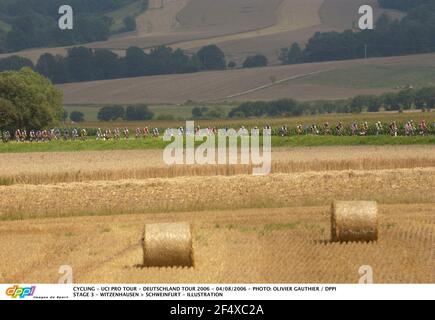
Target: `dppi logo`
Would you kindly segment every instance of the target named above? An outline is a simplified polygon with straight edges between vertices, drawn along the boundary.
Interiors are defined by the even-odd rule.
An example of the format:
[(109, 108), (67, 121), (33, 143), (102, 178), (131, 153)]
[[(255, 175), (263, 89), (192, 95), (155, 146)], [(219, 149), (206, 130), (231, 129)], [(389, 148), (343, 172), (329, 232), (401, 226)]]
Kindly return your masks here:
[(33, 296), (34, 292), (35, 292), (36, 286), (26, 287), (19, 287), (18, 285), (14, 285), (16, 286), (11, 287), (6, 290), (6, 295), (9, 296), (13, 298), (18, 298), (22, 299), (29, 296)]

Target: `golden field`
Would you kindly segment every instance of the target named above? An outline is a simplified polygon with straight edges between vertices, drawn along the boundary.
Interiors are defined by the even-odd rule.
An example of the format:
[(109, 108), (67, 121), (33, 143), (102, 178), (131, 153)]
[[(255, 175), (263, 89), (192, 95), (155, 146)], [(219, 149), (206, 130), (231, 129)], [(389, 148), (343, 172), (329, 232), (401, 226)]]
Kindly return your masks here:
[[(0, 176), (15, 180), (12, 185), (0, 186), (0, 282), (58, 282), (60, 265), (72, 265), (75, 283), (358, 283), (360, 265), (373, 266), (375, 283), (435, 283), (431, 250), (435, 241), (435, 146), (398, 146), (368, 147), (274, 148), (272, 174), (262, 177), (249, 175), (249, 167), (188, 167), (166, 168), (161, 159), (161, 150), (53, 153), (0, 154)], [(145, 223), (172, 222), (185, 221), (192, 223), (195, 268), (143, 268), (141, 238)], [(377, 200), (379, 204), (379, 240), (375, 243), (330, 243), (330, 203), (334, 200)]]
[(433, 168), (384, 170), (368, 171), (351, 170), (324, 172), (308, 172), (289, 174), (273, 174), (263, 177), (257, 177), (249, 175), (195, 177), (155, 178), (140, 180), (131, 179), (127, 180), (62, 183), (45, 185), (21, 185), (3, 186), (0, 190), (0, 200), (1, 204), (0, 220), (51, 217), (65, 217), (72, 216), (141, 213), (224, 210), (243, 208), (266, 208), (298, 206), (327, 205), (335, 199), (349, 200), (358, 199), (371, 199), (386, 203), (435, 203), (435, 172)]
[[(24, 155), (19, 153), (0, 154), (0, 178), (4, 178), (14, 184), (49, 184), (106, 180), (110, 181), (132, 179), (163, 178), (170, 178), (188, 176), (227, 176), (252, 173), (252, 166), (166, 166), (163, 161), (163, 150), (115, 150), (108, 151), (57, 152), (47, 153), (29, 153)], [(427, 146), (411, 145), (409, 146), (365, 146), (319, 147), (275, 148), (272, 153), (272, 173), (290, 173), (310, 171), (369, 170), (419, 168), (435, 167), (435, 146)]]
[[(144, 214), (101, 217), (88, 217), (32, 220), (5, 222), (0, 223), (0, 239), (2, 246), (0, 253), (0, 272), (3, 276), (1, 282), (31, 282), (56, 283), (59, 277), (58, 270), (61, 265), (70, 265), (74, 269), (74, 283), (357, 283), (360, 276), (357, 271), (361, 265), (373, 266), (375, 283), (434, 283), (431, 272), (430, 250), (434, 240), (435, 229), (433, 205), (414, 204), (380, 205), (380, 240), (376, 243), (351, 243), (341, 244), (329, 242), (329, 206), (197, 212), (170, 214)], [(166, 268), (141, 268), (142, 252), (140, 240), (144, 224), (170, 221), (192, 221), (194, 233), (195, 268), (188, 269)]]

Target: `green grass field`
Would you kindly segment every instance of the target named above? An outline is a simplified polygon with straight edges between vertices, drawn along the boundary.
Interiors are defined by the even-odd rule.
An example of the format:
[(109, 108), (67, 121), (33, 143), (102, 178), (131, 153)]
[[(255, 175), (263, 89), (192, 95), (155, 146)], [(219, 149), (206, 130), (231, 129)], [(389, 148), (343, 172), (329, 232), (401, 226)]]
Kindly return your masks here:
[(407, 86), (420, 87), (435, 86), (435, 66), (389, 65), (380, 66), (372, 65), (359, 65), (343, 70), (339, 69), (321, 73), (314, 75), (291, 81), (293, 83), (333, 86), (348, 88), (397, 88)]
[[(163, 149), (169, 142), (164, 142), (162, 138), (135, 139), (114, 141), (96, 141), (94, 137), (86, 141), (55, 141), (48, 143), (18, 143), (14, 142), (4, 143), (0, 143), (0, 153), (50, 152), (67, 152), (90, 151), (117, 150), (130, 150)], [(379, 146), (386, 145), (411, 145), (415, 144), (426, 145), (435, 145), (435, 136), (419, 137), (403, 137), (377, 136), (361, 137), (357, 136), (353, 137), (321, 136), (307, 136), (278, 137), (272, 136), (272, 147), (294, 147), (335, 146), (342, 146), (375, 145)]]
[[(229, 119), (195, 120), (195, 124), (205, 127), (209, 126), (221, 128), (226, 126), (237, 129), (241, 126), (254, 127), (254, 126), (263, 127), (266, 123), (273, 127), (279, 127), (286, 124), (289, 128), (295, 128), (297, 124), (309, 125), (316, 123), (320, 125), (327, 122), (334, 126), (339, 120), (345, 125), (350, 125), (353, 121), (362, 122), (367, 121), (370, 125), (377, 121), (388, 123), (393, 120), (399, 123), (403, 123), (412, 120), (416, 123), (423, 119), (428, 123), (435, 123), (435, 112), (429, 112), (413, 111), (404, 113), (392, 112), (364, 113), (358, 114), (335, 114), (307, 115), (296, 117), (257, 118)], [(159, 128), (177, 128), (185, 125), (185, 120), (191, 118), (191, 116), (185, 118), (181, 117), (177, 120), (161, 120), (139, 121), (116, 121), (112, 122), (88, 121), (79, 124), (78, 126), (86, 128), (121, 128), (128, 127), (129, 129), (142, 128), (146, 126), (150, 128), (158, 127)], [(151, 110), (160, 110), (164, 114), (168, 114), (164, 110), (177, 109), (194, 108), (191, 106), (151, 106)], [(84, 109), (89, 107), (82, 106)], [(227, 106), (228, 109), (233, 106)], [(207, 106), (212, 108), (213, 106)]]

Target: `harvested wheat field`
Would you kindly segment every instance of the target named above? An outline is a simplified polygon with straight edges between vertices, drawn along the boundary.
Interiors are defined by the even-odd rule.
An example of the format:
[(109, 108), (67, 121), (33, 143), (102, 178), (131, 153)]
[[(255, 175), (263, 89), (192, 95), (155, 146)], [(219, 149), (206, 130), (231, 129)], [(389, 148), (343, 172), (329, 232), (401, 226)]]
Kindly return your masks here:
[(178, 13), (185, 7), (189, 0), (149, 0), (148, 10), (136, 18), (137, 28), (137, 35), (138, 37), (154, 33), (161, 34), (173, 32), (180, 24), (177, 18)]
[[(435, 241), (435, 146), (390, 146), (386, 147), (332, 147), (273, 149), (273, 174), (261, 177), (247, 174), (249, 168), (183, 167), (169, 170), (161, 162), (161, 150), (57, 153), (0, 154), (0, 177), (8, 176), (14, 183), (0, 187), (0, 281), (8, 283), (52, 283), (58, 281), (58, 270), (61, 265), (72, 265), (75, 283), (357, 283), (360, 277), (358, 270), (361, 265), (372, 265), (375, 283), (435, 283), (432, 273), (431, 249)], [(186, 235), (186, 249), (192, 239), (192, 267), (144, 267), (143, 239), (146, 224), (187, 222), (191, 227), (191, 235)], [(377, 200), (377, 242), (331, 242), (331, 203), (335, 200)], [(157, 242), (152, 247), (161, 250)]]
[[(130, 179), (167, 178), (190, 176), (229, 176), (252, 173), (252, 166), (244, 166), (240, 165), (228, 167), (207, 165), (203, 166), (167, 166), (163, 161), (163, 150), (125, 150), (123, 151), (93, 151), (71, 152), (31, 153), (25, 155), (18, 153), (0, 154), (0, 177), (9, 181), (14, 184), (49, 184), (106, 180), (112, 181)], [(272, 152), (272, 173), (290, 173), (310, 171), (367, 170), (419, 168), (435, 167), (435, 146), (430, 146), (408, 145), (410, 146), (365, 146), (276, 148)]]
[[(323, 0), (284, 0), (280, 1), (271, 1), (263, 2), (264, 8), (259, 8), (259, 10), (255, 10), (250, 6), (245, 6), (241, 9), (234, 11), (235, 14), (245, 13), (245, 17), (242, 19), (227, 15), (228, 7), (223, 3), (228, 1), (211, 2), (220, 7), (223, 14), (219, 16), (214, 14), (214, 20), (219, 19), (222, 21), (213, 21), (204, 17), (203, 15), (186, 18), (181, 17), (182, 11), (179, 16), (180, 22), (186, 21), (185, 25), (189, 24), (201, 29), (208, 28), (225, 27), (231, 34), (184, 42), (179, 42), (173, 46), (183, 49), (195, 49), (211, 43), (216, 44), (273, 35), (290, 31), (321, 25), (319, 13)], [(206, 6), (204, 1), (199, 0), (190, 2), (204, 3), (204, 10), (210, 11), (210, 6)], [(203, 25), (206, 20), (208, 25)], [(284, 40), (281, 45), (285, 46)], [(233, 32), (237, 30), (241, 32)]]
[[(418, 204), (380, 205), (380, 240), (375, 243), (329, 243), (329, 206), (198, 212), (170, 214), (131, 215), (102, 217), (89, 217), (2, 222), (0, 226), (0, 239), (2, 246), (0, 253), (0, 272), (3, 276), (2, 282), (48, 283), (57, 282), (59, 266), (65, 264), (73, 266), (75, 283), (357, 283), (360, 276), (357, 271), (361, 265), (373, 266), (375, 283), (432, 283), (430, 254), (435, 232), (434, 212), (431, 205)], [(146, 223), (182, 221), (192, 221), (195, 268), (144, 268), (141, 241), (142, 230)]]
[(142, 213), (223, 210), (242, 208), (262, 208), (316, 205), (326, 205), (335, 199), (349, 200), (358, 199), (371, 199), (386, 203), (435, 203), (435, 169), (433, 168), (381, 170), (349, 170), (325, 172), (306, 172), (290, 174), (272, 174), (261, 178), (249, 175), (197, 177), (157, 178), (133, 180), (78, 182), (41, 185), (16, 185), (0, 187), (0, 220), (11, 219), (112, 214), (143, 212)]
[(269, 26), (249, 31), (187, 41), (179, 41), (171, 46), (191, 51), (195, 51), (204, 45), (215, 44), (222, 48), (228, 58), (239, 64), (243, 62), (244, 58), (249, 55), (262, 54), (266, 56), (271, 64), (279, 64), (280, 48), (287, 47), (292, 43), (297, 42), (304, 46), (307, 41), (317, 32), (341, 31), (355, 28), (359, 19), (358, 8), (362, 5), (370, 5), (374, 7), (375, 21), (384, 13), (394, 19), (399, 19), (404, 16), (400, 11), (380, 9), (376, 0), (284, 0), (279, 4), (276, 14), (275, 22)]

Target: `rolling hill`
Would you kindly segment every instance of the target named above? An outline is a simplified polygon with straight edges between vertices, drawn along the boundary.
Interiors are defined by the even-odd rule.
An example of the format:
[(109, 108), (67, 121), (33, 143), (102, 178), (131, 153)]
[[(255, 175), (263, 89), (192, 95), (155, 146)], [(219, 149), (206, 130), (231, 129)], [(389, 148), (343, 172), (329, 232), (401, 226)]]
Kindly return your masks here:
[[(376, 0), (224, 0), (220, 1), (208, 0), (150, 0), (148, 10), (137, 16), (137, 31), (113, 36), (106, 41), (85, 44), (91, 48), (106, 48), (111, 49), (122, 55), (128, 46), (136, 46), (146, 49), (159, 45), (169, 45), (175, 48), (181, 48), (192, 52), (205, 45), (216, 44), (222, 48), (229, 59), (239, 63), (248, 55), (261, 53), (267, 56), (272, 63), (276, 63), (281, 48), (285, 47), (294, 42), (305, 42), (317, 31), (326, 31), (350, 29), (356, 24), (358, 6), (365, 4), (370, 4), (376, 7), (376, 17), (385, 12), (394, 17), (400, 17), (400, 13), (393, 10), (385, 10), (378, 8)], [(41, 48), (22, 51), (18, 54), (36, 61), (42, 53), (49, 52), (56, 54), (65, 54), (67, 47)], [(11, 54), (3, 55), (0, 58)]]
[(377, 94), (389, 91), (394, 91), (403, 86), (422, 86), (435, 84), (435, 54), (423, 54), (398, 57), (378, 58), (363, 60), (353, 60), (280, 66), (250, 69), (233, 70), (173, 75), (153, 76), (66, 84), (57, 86), (64, 92), (64, 99), (66, 104), (84, 104), (137, 103), (144, 102), (152, 104), (182, 104), (189, 100), (200, 102), (236, 101), (257, 100), (274, 100), (282, 98), (294, 98), (300, 100), (340, 99), (362, 94)]

